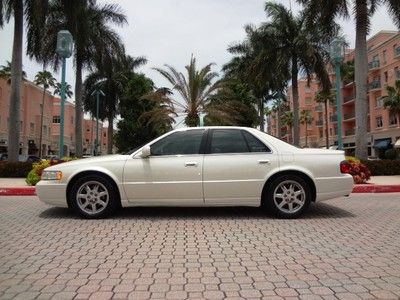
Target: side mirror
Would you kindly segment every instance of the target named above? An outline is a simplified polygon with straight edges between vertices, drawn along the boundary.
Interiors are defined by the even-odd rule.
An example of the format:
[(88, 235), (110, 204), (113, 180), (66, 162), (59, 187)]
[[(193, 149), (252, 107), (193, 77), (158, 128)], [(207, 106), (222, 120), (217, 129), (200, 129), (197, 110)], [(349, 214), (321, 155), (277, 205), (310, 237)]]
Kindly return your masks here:
[(146, 158), (150, 156), (151, 155), (151, 151), (150, 146), (144, 146), (141, 151), (140, 157), (141, 156), (142, 158)]

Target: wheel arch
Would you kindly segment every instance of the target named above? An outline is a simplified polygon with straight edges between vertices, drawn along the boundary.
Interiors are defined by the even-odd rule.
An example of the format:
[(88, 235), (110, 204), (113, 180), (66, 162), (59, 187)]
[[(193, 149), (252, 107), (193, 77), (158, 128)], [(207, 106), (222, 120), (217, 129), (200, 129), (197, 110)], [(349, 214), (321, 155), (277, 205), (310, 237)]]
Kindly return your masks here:
[(310, 175), (300, 170), (289, 169), (287, 170), (282, 170), (275, 173), (268, 178), (263, 187), (261, 198), (261, 206), (265, 200), (266, 195), (269, 184), (274, 180), (280, 176), (285, 175), (296, 175), (300, 177), (308, 183), (311, 189), (312, 195), (311, 203), (316, 201), (316, 188), (315, 183), (312, 179)]
[(117, 202), (118, 202), (118, 206), (121, 206), (121, 194), (117, 184), (114, 178), (104, 172), (96, 170), (86, 170), (78, 172), (72, 176), (68, 182), (66, 191), (66, 195), (67, 203), (68, 207), (71, 207), (69, 194), (71, 190), (72, 187), (77, 180), (83, 176), (94, 175), (100, 176), (109, 181), (113, 186), (115, 190), (115, 194)]

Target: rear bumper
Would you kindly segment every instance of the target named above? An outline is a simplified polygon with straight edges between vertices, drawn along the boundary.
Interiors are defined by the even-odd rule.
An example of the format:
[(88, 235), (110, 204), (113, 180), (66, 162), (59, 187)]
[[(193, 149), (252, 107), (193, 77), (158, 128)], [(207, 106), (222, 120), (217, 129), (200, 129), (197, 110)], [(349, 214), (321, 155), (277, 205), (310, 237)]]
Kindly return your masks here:
[(36, 188), (36, 193), (39, 199), (44, 203), (59, 207), (68, 207), (66, 199), (66, 193), (67, 185), (64, 183), (60, 183), (57, 181), (44, 181), (42, 180), (37, 183)]
[(352, 191), (354, 183), (351, 175), (347, 174), (343, 174), (342, 176), (334, 177), (315, 178), (316, 192), (316, 201), (321, 201), (344, 196), (348, 196)]

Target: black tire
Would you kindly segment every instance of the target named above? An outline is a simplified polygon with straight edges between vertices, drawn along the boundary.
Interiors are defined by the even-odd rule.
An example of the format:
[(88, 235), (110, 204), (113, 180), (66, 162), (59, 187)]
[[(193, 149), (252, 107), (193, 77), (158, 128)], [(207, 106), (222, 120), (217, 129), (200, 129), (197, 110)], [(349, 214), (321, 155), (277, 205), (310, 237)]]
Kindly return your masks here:
[[(269, 185), (263, 199), (263, 205), (276, 216), (281, 218), (290, 219), (297, 218), (303, 214), (308, 208), (311, 202), (312, 196), (312, 191), (308, 183), (301, 177), (297, 175), (281, 175), (273, 180)], [(286, 187), (291, 183), (293, 183), (293, 187), (294, 193), (284, 194), (287, 193), (281, 186)], [(282, 194), (284, 198), (277, 197), (274, 199), (275, 189), (279, 195)], [(292, 204), (292, 211), (290, 211), (290, 201)], [(296, 193), (301, 193), (297, 197)], [(299, 204), (300, 201), (303, 204)], [(280, 205), (284, 206), (279, 207)]]
[[(68, 196), (68, 202), (70, 207), (82, 217), (89, 219), (95, 219), (104, 218), (112, 214), (119, 206), (118, 195), (114, 185), (107, 179), (100, 175), (87, 175), (80, 178), (73, 183)], [(105, 191), (107, 195), (102, 195)], [(78, 194), (82, 196), (78, 198)]]

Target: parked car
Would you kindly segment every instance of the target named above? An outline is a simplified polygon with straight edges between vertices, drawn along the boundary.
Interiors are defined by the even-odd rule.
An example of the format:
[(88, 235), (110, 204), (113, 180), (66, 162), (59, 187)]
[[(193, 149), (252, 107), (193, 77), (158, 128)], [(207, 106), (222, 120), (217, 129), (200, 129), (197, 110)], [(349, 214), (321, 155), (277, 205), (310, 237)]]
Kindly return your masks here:
[[(30, 155), (19, 155), (18, 160), (20, 162), (37, 162), (41, 160), (38, 156)], [(8, 159), (8, 154), (6, 153), (1, 153), (0, 156), (0, 161), (7, 161)]]
[(98, 218), (107, 216), (120, 206), (258, 206), (266, 207), (279, 217), (290, 218), (298, 217), (306, 211), (311, 202), (319, 201), (348, 195), (352, 192), (353, 183), (343, 151), (322, 149), (300, 149), (255, 129), (242, 127), (201, 127), (174, 130), (152, 141), (130, 154), (105, 156), (83, 159), (57, 165), (45, 169), (36, 188), (37, 195), (43, 202), (60, 207), (71, 207), (84, 218)]

